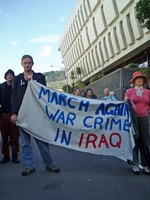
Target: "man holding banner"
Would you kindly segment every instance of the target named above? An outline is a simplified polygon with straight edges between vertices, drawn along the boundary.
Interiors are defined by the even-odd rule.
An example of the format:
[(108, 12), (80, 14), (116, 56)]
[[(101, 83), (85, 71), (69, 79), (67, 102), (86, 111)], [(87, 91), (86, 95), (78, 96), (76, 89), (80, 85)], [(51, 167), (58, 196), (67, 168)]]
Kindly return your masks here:
[[(13, 78), (12, 89), (12, 97), (11, 101), (12, 105), (12, 114), (11, 121), (16, 124), (17, 118), (26, 90), (30, 80), (33, 80), (40, 83), (41, 84), (46, 86), (45, 76), (44, 75), (40, 73), (35, 73), (32, 69), (33, 64), (34, 66), (33, 58), (29, 55), (24, 55), (21, 60), (21, 63), (24, 69), (24, 72)], [(27, 130), (20, 126), (19, 125), (19, 130), (22, 143), (22, 149), (23, 159), (26, 166), (25, 170), (22, 173), (23, 177), (29, 175), (34, 172), (35, 172), (35, 162), (32, 151), (31, 140), (31, 136)], [(49, 144), (45, 141), (39, 140), (38, 138), (34, 138), (38, 146), (44, 163), (47, 169), (48, 170), (56, 173), (60, 171), (61, 170), (57, 167), (56, 167), (51, 157), (49, 149)], [(29, 126), (28, 121), (29, 120), (25, 121), (27, 127)], [(32, 126), (37, 126), (33, 122)]]
[(128, 160), (132, 160), (133, 154), (132, 156), (133, 149), (135, 145), (133, 135), (134, 133), (129, 110), (130, 111), (128, 103), (123, 101), (103, 101), (96, 99), (84, 98), (70, 94), (57, 91), (47, 87), (37, 82), (33, 81), (34, 79), (28, 82), (28, 86), (25, 93), (22, 104), (19, 111), (17, 119), (17, 124), (24, 130), (31, 135), (40, 140), (43, 141), (66, 148), (96, 154), (115, 156), (126, 161)]

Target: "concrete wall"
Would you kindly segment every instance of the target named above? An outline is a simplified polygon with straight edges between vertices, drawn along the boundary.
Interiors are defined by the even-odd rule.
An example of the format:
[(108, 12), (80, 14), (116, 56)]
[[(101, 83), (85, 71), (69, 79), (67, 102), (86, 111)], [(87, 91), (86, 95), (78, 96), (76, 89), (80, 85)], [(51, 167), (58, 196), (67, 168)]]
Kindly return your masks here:
[[(101, 99), (103, 95), (103, 91), (105, 87), (109, 88), (110, 91), (114, 91), (117, 96), (117, 99), (120, 100), (124, 100), (124, 95), (127, 89), (131, 87), (130, 86), (129, 82), (131, 79), (134, 72), (139, 70), (140, 69), (125, 68), (121, 68), (110, 74), (100, 79), (89, 85), (89, 89), (90, 87), (93, 91), (95, 95), (96, 94), (98, 99)], [(150, 77), (150, 70), (148, 70), (147, 76)], [(145, 88), (149, 87), (149, 84), (148, 84), (144, 86), (147, 87)]]
[(73, 69), (76, 73), (76, 67), (81, 67), (82, 72), (80, 76), (76, 74), (76, 80), (81, 79), (85, 82), (89, 79), (96, 74), (101, 73), (102, 69), (105, 73), (106, 72), (111, 69), (118, 65), (122, 64), (123, 65), (127, 59), (129, 59), (145, 49), (150, 46), (150, 32), (146, 29), (141, 29), (139, 23), (135, 17), (136, 13), (135, 11), (135, 7), (137, 0), (77, 0), (75, 7), (68, 21), (59, 41), (58, 48), (61, 52), (62, 56), (62, 61), (68, 72), (69, 83), (71, 83), (70, 74)]

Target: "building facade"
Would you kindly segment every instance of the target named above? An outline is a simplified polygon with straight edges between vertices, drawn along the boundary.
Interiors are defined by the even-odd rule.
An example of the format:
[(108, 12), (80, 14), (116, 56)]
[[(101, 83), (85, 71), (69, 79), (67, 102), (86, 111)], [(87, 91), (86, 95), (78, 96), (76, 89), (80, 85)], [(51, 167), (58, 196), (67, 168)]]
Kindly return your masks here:
[[(73, 81), (75, 82), (81, 79), (85, 84), (89, 84), (90, 78), (94, 76), (103, 76), (108, 74), (131, 63), (143, 64), (144, 65), (149, 66), (150, 54), (150, 31), (141, 28), (139, 23), (135, 16), (136, 16), (136, 12), (135, 7), (138, 0), (77, 0), (77, 2), (66, 26), (62, 34), (58, 45), (58, 49), (61, 53), (62, 57), (62, 61), (68, 73), (68, 80), (70, 85)], [(72, 80), (71, 75), (74, 75), (75, 80)], [(81, 73), (77, 73), (78, 69), (80, 69)]]

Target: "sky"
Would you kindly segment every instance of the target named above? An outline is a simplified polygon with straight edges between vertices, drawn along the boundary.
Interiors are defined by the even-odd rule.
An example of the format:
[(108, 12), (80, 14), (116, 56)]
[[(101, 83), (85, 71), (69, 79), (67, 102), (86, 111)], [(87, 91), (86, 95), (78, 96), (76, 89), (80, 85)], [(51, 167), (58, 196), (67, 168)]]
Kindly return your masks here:
[[(0, 0), (0, 81), (1, 83), (5, 81), (4, 76), (5, 72), (9, 69), (12, 69), (16, 75), (23, 72), (23, 68), (21, 64), (21, 57), (26, 54), (32, 55), (34, 62), (33, 70), (36, 72), (46, 72), (54, 70), (60, 70), (59, 66), (60, 67), (64, 67), (61, 60), (61, 53), (58, 49), (58, 42), (63, 31), (76, 4), (77, 0)], [(49, 67), (52, 65), (58, 67)]]

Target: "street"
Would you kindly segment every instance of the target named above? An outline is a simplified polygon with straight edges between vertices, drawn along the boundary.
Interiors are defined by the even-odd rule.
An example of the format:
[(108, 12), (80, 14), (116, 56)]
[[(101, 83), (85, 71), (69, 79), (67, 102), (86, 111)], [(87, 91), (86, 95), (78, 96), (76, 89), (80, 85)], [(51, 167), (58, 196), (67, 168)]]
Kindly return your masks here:
[[(43, 163), (38, 149), (34, 140), (32, 140), (34, 156), (37, 164), (36, 168), (36, 172), (27, 177), (21, 176), (22, 169), (23, 171), (25, 167), (22, 158), (20, 149), (19, 159), (21, 160), (21, 164), (15, 164), (11, 162), (4, 164), (0, 164), (0, 200), (70, 200), (132, 200), (148, 200), (150, 197), (150, 177), (142, 173), (142, 171), (140, 175), (134, 175), (132, 171), (132, 166), (121, 160), (117, 158), (108, 156), (96, 155), (93, 154), (80, 152), (52, 145), (50, 145), (51, 153), (53, 159), (56, 165), (60, 166), (60, 173), (54, 173), (46, 171), (45, 167)], [(0, 149), (1, 147), (1, 136), (0, 138)], [(2, 153), (0, 159), (2, 159)]]

